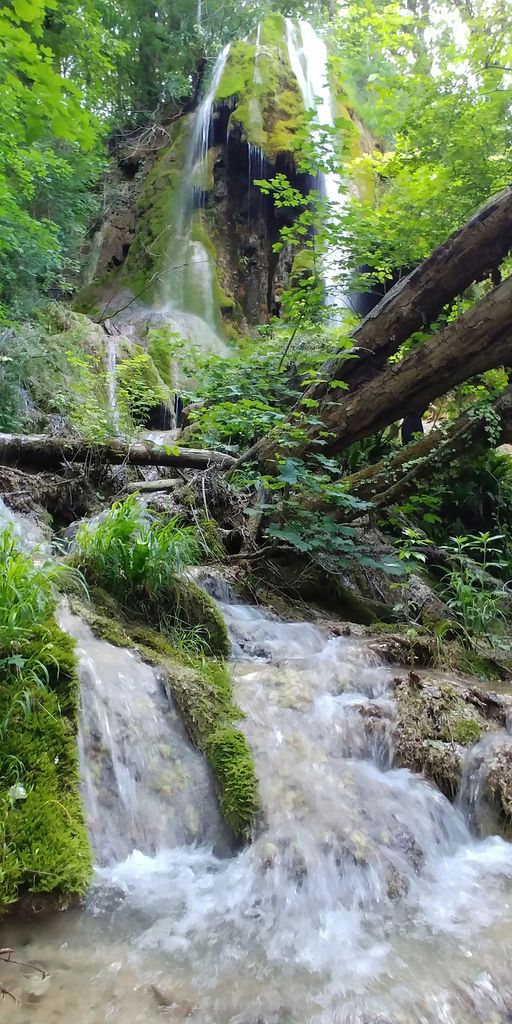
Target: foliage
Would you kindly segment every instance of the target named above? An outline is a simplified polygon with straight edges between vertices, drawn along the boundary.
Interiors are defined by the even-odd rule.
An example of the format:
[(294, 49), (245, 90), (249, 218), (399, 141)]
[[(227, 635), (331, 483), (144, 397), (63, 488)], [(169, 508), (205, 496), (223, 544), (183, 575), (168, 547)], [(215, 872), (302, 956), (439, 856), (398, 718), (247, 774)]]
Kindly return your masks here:
[(490, 639), (504, 633), (505, 619), (503, 611), (503, 602), (504, 594), (502, 588), (493, 587), (486, 575), (505, 566), (501, 553), (501, 546), (496, 546), (496, 542), (504, 540), (501, 535), (491, 536), (489, 532), (475, 535), (453, 537), (445, 549), (452, 559), (453, 564), (449, 571), (443, 575), (440, 585), (440, 592), (447, 605), (455, 614), (462, 624), (468, 638), (483, 636)]
[(181, 525), (177, 519), (166, 522), (160, 517), (153, 516), (137, 496), (133, 494), (123, 502), (116, 502), (106, 514), (80, 527), (76, 539), (75, 560), (93, 584), (104, 586), (125, 605), (141, 595), (154, 602), (162, 598), (173, 584), (176, 576), (183, 567), (199, 559), (199, 547), (194, 528)]
[(63, 894), (83, 892), (90, 877), (91, 857), (78, 790), (78, 770), (76, 740), (78, 692), (73, 641), (58, 628), (54, 616), (56, 604), (55, 586), (70, 570), (41, 561), (36, 565), (33, 556), (21, 551), (10, 527), (0, 531), (0, 776), (2, 783), (0, 802), (0, 904), (12, 903), (22, 891)]
[[(24, 313), (41, 291), (59, 283), (60, 271), (73, 269), (78, 247), (94, 205), (93, 197), (87, 194), (98, 177), (102, 166), (98, 146), (100, 123), (94, 112), (83, 105), (82, 82), (76, 61), (76, 40), (69, 37), (68, 68), (74, 70), (73, 78), (65, 68), (63, 51), (60, 71), (45, 37), (45, 27), (57, 5), (55, 0), (14, 0), (0, 10), (0, 86), (3, 94), (0, 121), (0, 309)], [(87, 76), (91, 74), (94, 59), (99, 60), (100, 52), (93, 44), (89, 47)], [(92, 35), (93, 23), (89, 18), (89, 30)], [(78, 12), (78, 4), (67, 3)]]
[(77, 533), (73, 560), (93, 586), (101, 586), (125, 607), (144, 614), (150, 613), (171, 636), (187, 633), (204, 649), (219, 655), (226, 655), (230, 649), (224, 622), (211, 599), (191, 580), (179, 576), (186, 566), (201, 560), (200, 536), (195, 528), (182, 523), (179, 518), (170, 519), (151, 513), (137, 496), (133, 495), (123, 502), (117, 502), (105, 515), (81, 526)]
[(151, 355), (141, 350), (119, 362), (116, 368), (117, 392), (117, 407), (129, 431), (131, 425), (140, 426), (146, 423), (148, 414), (154, 407), (161, 403), (169, 405), (171, 396), (168, 389), (157, 376)]

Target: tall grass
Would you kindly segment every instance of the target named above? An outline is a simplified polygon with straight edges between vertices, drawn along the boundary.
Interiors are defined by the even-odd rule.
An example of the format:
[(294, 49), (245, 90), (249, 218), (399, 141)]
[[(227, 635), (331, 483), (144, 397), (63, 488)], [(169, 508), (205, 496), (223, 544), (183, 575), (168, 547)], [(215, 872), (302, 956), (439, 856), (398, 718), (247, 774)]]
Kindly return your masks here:
[(185, 566), (199, 561), (201, 550), (194, 527), (183, 525), (177, 517), (169, 521), (150, 513), (137, 496), (131, 496), (126, 501), (117, 503), (100, 520), (81, 526), (76, 536), (75, 562), (92, 584), (102, 586), (123, 604), (138, 603), (155, 605), (160, 599), (165, 603), (176, 577)]
[(0, 530), (0, 654), (9, 650), (10, 645), (32, 638), (34, 632), (51, 620), (56, 608), (57, 589), (71, 578), (78, 579), (78, 574), (71, 567), (44, 560), (35, 560), (34, 556), (37, 552), (26, 552), (20, 548), (12, 526), (9, 525)]
[(20, 548), (11, 525), (0, 530), (0, 671), (4, 681), (21, 677), (43, 687), (48, 681), (48, 661), (53, 662), (53, 636), (55, 628), (54, 614), (56, 607), (58, 587), (72, 578), (74, 582), (78, 575), (71, 567), (47, 561), (35, 563), (34, 552), (28, 553)]

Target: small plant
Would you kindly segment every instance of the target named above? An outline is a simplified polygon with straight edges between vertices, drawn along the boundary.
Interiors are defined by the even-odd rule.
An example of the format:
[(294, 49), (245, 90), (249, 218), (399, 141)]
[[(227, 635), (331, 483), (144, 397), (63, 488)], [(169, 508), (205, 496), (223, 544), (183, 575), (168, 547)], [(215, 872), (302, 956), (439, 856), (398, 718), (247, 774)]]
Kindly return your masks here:
[(502, 606), (504, 597), (503, 588), (497, 583), (493, 589), (490, 574), (493, 570), (502, 570), (506, 565), (501, 556), (501, 548), (496, 546), (496, 542), (504, 539), (502, 535), (491, 535), (488, 531), (474, 535), (465, 535), (454, 537), (444, 549), (453, 561), (453, 566), (441, 579), (440, 592), (447, 605), (454, 613), (461, 623), (467, 637), (475, 636), (489, 639), (497, 637), (504, 631), (505, 619)]
[[(158, 608), (158, 602), (167, 598), (177, 576), (185, 566), (200, 560), (201, 551), (195, 528), (185, 525), (177, 518), (167, 521), (150, 513), (135, 494), (123, 502), (117, 502), (105, 515), (95, 522), (84, 524), (77, 533), (74, 560), (90, 582), (103, 587), (124, 605), (133, 602)], [(162, 614), (166, 610), (161, 606)]]

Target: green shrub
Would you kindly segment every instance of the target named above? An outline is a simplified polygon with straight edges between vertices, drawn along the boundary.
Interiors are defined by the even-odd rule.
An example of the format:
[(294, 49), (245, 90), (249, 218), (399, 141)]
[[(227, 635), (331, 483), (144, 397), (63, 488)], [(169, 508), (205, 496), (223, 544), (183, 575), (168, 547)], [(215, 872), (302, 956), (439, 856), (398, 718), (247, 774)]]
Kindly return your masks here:
[(77, 533), (75, 560), (92, 583), (102, 586), (124, 604), (147, 602), (152, 604), (165, 597), (179, 572), (186, 565), (199, 560), (200, 548), (194, 528), (182, 525), (178, 519), (167, 521), (151, 513), (135, 494), (122, 502), (117, 502), (100, 520), (82, 525)]

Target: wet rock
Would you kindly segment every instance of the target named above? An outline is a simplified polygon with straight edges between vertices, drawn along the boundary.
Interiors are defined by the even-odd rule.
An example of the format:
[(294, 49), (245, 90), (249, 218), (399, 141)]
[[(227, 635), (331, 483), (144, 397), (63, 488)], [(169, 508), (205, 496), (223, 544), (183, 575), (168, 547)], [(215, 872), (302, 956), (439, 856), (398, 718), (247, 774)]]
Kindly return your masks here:
[(51, 984), (51, 979), (49, 975), (39, 976), (41, 975), (33, 975), (25, 980), (22, 992), (22, 1001), (30, 1003), (38, 1003), (42, 1001), (48, 992)]
[(495, 747), (491, 754), (487, 769), (486, 796), (497, 813), (500, 820), (505, 827), (509, 829), (512, 825), (512, 744), (509, 738), (505, 738), (500, 746)]
[(450, 799), (454, 799), (459, 788), (466, 749), (478, 742), (482, 735), (497, 728), (497, 719), (506, 719), (508, 700), (456, 681), (424, 677), (411, 672), (407, 678), (396, 680), (394, 691), (398, 709), (398, 719), (395, 735), (395, 759), (397, 764), (425, 775)]
[(165, 983), (151, 984), (151, 991), (157, 1005), (163, 1008), (172, 1010), (172, 1015), (175, 1020), (185, 1020), (190, 1016), (196, 1007), (196, 1003), (191, 992), (185, 994), (181, 986), (175, 986), (170, 983), (166, 985)]

